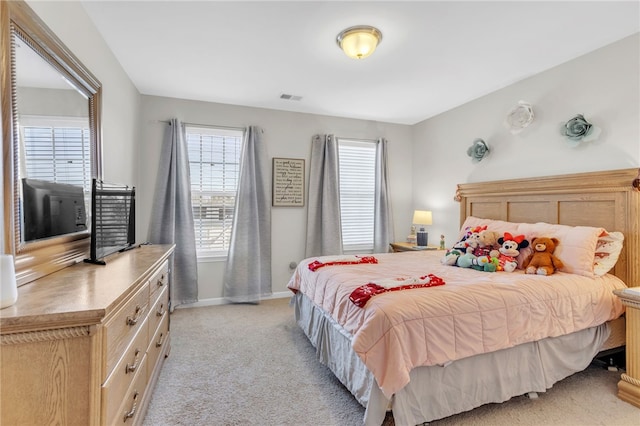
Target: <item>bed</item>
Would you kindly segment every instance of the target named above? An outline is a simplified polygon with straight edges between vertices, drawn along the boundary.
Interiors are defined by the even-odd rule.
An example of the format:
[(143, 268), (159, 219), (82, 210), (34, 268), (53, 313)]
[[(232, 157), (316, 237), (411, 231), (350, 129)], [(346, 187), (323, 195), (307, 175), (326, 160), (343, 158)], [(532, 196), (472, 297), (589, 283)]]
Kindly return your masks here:
[[(502, 402), (519, 395), (547, 390), (556, 382), (587, 367), (597, 354), (624, 346), (624, 308), (612, 291), (640, 281), (639, 249), (640, 177), (638, 169), (619, 170), (458, 185), (455, 199), (460, 202), (461, 236), (469, 225), (483, 224), (501, 231), (524, 231), (527, 238), (551, 232), (560, 235), (566, 268), (550, 277), (524, 274), (523, 270), (491, 273), (442, 264), (443, 251), (380, 253), (355, 258), (341, 257), (310, 258), (300, 262), (287, 286), (295, 293), (292, 299), (296, 321), (316, 348), (318, 360), (327, 366), (365, 408), (364, 424), (381, 425), (390, 409), (396, 425), (414, 425), (439, 419), (492, 402)], [(609, 273), (592, 274), (601, 237), (618, 232), (624, 236), (624, 244)], [(388, 281), (398, 281), (403, 290), (393, 286)], [(424, 288), (407, 288), (415, 284)]]

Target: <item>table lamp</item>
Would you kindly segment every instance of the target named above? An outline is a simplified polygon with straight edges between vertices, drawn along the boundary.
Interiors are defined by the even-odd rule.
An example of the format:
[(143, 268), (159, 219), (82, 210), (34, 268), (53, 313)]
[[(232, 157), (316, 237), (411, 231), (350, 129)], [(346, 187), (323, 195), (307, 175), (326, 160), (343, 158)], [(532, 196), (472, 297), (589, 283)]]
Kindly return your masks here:
[(425, 230), (424, 226), (432, 224), (432, 211), (416, 210), (415, 209), (413, 217), (413, 224), (421, 226), (419, 230), (416, 234), (417, 236), (417, 246), (423, 247), (428, 245), (428, 234)]

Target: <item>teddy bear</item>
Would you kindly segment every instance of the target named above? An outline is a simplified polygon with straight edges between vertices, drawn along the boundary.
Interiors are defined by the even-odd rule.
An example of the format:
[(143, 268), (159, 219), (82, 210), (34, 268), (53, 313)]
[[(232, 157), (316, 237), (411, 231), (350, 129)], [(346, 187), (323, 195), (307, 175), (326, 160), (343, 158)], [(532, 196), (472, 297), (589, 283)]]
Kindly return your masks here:
[(553, 254), (557, 245), (559, 245), (559, 240), (556, 238), (542, 237), (538, 237), (533, 239), (532, 243), (533, 253), (527, 258), (523, 264), (526, 274), (549, 275), (553, 274), (556, 270), (564, 267), (563, 262)]
[(498, 271), (513, 272), (517, 267), (517, 256), (520, 254), (520, 250), (529, 246), (529, 241), (525, 239), (525, 235), (520, 235), (514, 236), (508, 232), (505, 232), (503, 237), (499, 237), (498, 242), (500, 245), (498, 259)]
[(473, 254), (478, 257), (482, 256), (497, 257), (499, 253), (496, 249), (500, 245), (498, 244), (499, 232), (491, 231), (487, 229), (484, 229), (478, 233), (476, 239), (477, 243), (477, 247), (473, 250)]

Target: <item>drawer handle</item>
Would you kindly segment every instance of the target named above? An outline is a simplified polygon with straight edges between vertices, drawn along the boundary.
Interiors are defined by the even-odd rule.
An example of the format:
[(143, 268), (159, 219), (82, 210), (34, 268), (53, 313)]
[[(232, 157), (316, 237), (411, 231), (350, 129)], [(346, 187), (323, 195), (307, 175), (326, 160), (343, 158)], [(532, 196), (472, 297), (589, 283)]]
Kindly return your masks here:
[(143, 309), (138, 305), (136, 305), (135, 313), (134, 313), (133, 317), (129, 316), (128, 316), (126, 321), (127, 325), (131, 326), (136, 325), (142, 315), (143, 311)]
[(131, 372), (133, 372), (137, 369), (139, 362), (138, 356), (140, 351), (137, 349), (136, 348), (134, 360), (134, 364), (132, 365), (128, 363), (126, 365), (125, 370), (125, 374), (127, 374)]
[(137, 401), (136, 401), (139, 395), (139, 394), (136, 390), (133, 396), (133, 405), (130, 411), (126, 412), (124, 415), (124, 420), (122, 421), (126, 422), (129, 418), (131, 418), (135, 415), (137, 407)]
[(164, 284), (165, 276), (163, 273), (160, 278), (157, 281), (157, 285), (158, 287), (162, 287)]
[(157, 311), (156, 312), (156, 316), (161, 317), (159, 316), (165, 315), (163, 314), (167, 311), (164, 308), (164, 304), (160, 304), (160, 305)]
[(162, 346), (164, 341), (164, 334), (162, 333), (161, 332), (159, 341), (157, 341), (155, 345), (157, 348)]

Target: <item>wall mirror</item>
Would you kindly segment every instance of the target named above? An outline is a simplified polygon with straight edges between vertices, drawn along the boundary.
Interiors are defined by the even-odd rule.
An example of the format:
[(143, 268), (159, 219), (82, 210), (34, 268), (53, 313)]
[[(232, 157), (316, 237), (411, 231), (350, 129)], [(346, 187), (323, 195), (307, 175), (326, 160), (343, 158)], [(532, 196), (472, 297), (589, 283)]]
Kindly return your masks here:
[[(66, 226), (44, 232), (35, 232), (34, 220), (40, 220), (43, 212), (29, 208), (29, 191), (43, 191), (39, 186), (60, 188), (60, 184), (69, 187), (84, 187), (85, 202), (89, 204), (90, 182), (93, 177), (101, 178), (100, 104), (101, 100), (101, 84), (80, 62), (24, 1), (1, 2), (0, 12), (2, 59), (0, 72), (2, 103), (4, 222), (4, 252), (15, 255), (17, 282), (21, 285), (77, 262), (88, 255), (89, 240), (88, 221), (78, 217), (73, 227)], [(64, 209), (65, 204), (58, 202), (55, 209)], [(83, 214), (91, 210), (87, 204)]]

